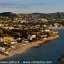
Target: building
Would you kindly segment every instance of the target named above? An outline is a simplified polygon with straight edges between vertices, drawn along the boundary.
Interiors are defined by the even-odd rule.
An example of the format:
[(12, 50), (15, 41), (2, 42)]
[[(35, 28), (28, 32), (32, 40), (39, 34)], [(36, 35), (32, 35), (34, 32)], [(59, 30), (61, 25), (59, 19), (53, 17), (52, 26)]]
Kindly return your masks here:
[(36, 35), (35, 34), (32, 34), (28, 35), (28, 40), (30, 40), (30, 41), (36, 38)]
[(12, 37), (7, 37), (9, 36), (5, 37), (2, 38), (4, 43), (7, 42), (13, 42), (14, 40), (14, 38)]

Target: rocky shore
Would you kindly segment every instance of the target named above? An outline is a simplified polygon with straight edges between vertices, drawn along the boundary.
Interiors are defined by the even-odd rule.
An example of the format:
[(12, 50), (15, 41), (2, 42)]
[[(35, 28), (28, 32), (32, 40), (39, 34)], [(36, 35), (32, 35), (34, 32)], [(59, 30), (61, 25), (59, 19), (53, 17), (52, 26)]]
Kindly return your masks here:
[(7, 56), (8, 55), (4, 55), (0, 54), (0, 60), (4, 60), (3, 59), (11, 57), (17, 55), (21, 54), (25, 52), (29, 49), (33, 47), (36, 47), (44, 43), (49, 40), (55, 39), (59, 37), (60, 36), (56, 35), (54, 36), (50, 36), (46, 38), (42, 38), (34, 42), (29, 43), (31, 42), (25, 43), (19, 43), (21, 44), (18, 43), (16, 48), (13, 49), (9, 51), (9, 55)]

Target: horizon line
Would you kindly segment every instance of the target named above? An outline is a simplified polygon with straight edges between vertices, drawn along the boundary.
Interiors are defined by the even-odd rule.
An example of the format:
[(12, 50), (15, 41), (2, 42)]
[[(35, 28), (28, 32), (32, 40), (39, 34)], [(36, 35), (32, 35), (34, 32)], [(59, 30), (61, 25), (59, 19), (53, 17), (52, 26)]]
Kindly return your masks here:
[(42, 13), (47, 14), (51, 13), (64, 13), (64, 12), (60, 11), (60, 12), (59, 11), (55, 12), (28, 12), (30, 13), (26, 12), (17, 12), (7, 11), (3, 12), (5, 11), (1, 12), (0, 13), (7, 13), (8, 12), (13, 13), (22, 14), (20, 13), (24, 14), (28, 14), (37, 13)]

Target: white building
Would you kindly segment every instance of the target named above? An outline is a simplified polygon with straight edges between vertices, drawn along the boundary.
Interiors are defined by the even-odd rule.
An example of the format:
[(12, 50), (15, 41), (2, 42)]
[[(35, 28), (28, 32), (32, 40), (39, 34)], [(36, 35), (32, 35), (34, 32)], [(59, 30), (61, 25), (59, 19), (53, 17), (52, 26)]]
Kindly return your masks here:
[(31, 40), (37, 37), (35, 36), (37, 35), (28, 35), (28, 39)]

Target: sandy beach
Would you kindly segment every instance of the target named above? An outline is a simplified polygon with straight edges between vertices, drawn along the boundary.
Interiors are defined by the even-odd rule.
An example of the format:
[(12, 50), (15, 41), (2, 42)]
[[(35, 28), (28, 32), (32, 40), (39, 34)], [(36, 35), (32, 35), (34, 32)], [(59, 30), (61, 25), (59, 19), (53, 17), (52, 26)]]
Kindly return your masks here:
[(49, 40), (55, 39), (59, 37), (58, 35), (57, 35), (53, 37), (51, 36), (47, 38), (42, 39), (44, 38), (42, 38), (34, 42), (29, 42), (31, 43), (27, 42), (29, 43), (19, 43), (21, 44), (18, 43), (16, 48), (15, 48), (10, 51), (9, 52), (9, 56), (4, 55), (0, 54), (0, 60), (4, 60), (3, 59), (11, 57), (17, 55), (22, 54), (27, 51), (27, 50), (33, 48), (31, 47), (36, 47), (44, 43)]

